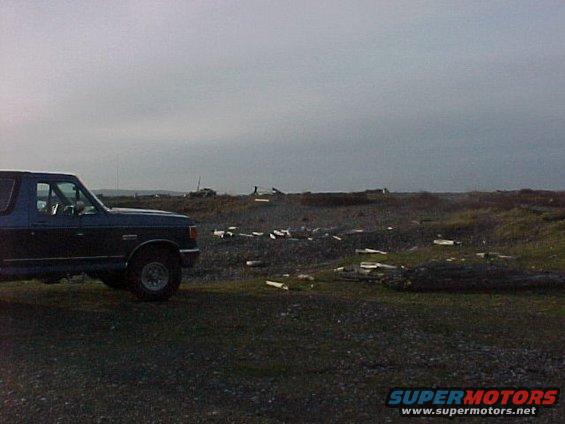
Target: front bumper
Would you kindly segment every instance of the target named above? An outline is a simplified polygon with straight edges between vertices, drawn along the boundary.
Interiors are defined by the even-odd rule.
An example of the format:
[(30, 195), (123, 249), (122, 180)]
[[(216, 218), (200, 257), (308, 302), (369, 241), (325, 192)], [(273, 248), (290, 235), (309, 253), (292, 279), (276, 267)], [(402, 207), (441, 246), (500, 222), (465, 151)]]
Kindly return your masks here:
[(189, 249), (180, 249), (181, 264), (183, 268), (189, 268), (193, 266), (197, 261), (199, 257), (200, 253), (200, 249), (198, 248), (191, 248)]

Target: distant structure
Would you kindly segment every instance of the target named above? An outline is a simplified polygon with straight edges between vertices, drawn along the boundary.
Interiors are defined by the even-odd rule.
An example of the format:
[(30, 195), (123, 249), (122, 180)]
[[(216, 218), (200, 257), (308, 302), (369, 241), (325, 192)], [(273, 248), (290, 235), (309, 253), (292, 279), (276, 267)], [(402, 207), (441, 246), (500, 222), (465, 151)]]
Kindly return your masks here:
[(378, 189), (366, 190), (365, 193), (366, 197), (370, 200), (376, 200), (383, 197), (383, 196), (387, 196), (390, 192), (387, 188), (381, 188), (383, 189)]
[(194, 192), (190, 192), (188, 195), (189, 198), (205, 198), (216, 197), (218, 193), (214, 190), (210, 188), (203, 188)]
[(274, 195), (284, 195), (285, 193), (278, 189), (274, 187), (268, 188), (266, 188), (258, 186), (254, 186), (254, 190), (252, 194), (253, 196)]

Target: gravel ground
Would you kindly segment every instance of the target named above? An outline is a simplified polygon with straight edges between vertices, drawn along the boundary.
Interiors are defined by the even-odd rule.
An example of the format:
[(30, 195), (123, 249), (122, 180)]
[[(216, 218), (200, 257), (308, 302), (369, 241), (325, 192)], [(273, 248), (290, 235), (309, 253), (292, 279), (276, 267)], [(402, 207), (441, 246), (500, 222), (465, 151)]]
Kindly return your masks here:
[[(398, 411), (384, 407), (384, 399), (391, 386), (445, 386), (560, 387), (563, 375), (561, 320), (556, 313), (562, 303), (559, 294), (483, 295), (442, 296), (397, 294), (372, 285), (318, 284), (315, 289), (281, 292), (258, 283), (220, 283), (186, 286), (168, 303), (152, 304), (134, 302), (123, 293), (109, 290), (98, 283), (47, 286), (36, 283), (20, 284), (10, 283), (0, 288), (0, 385), (0, 422), (164, 422), (400, 422)], [(536, 422), (557, 422), (563, 411), (561, 406), (544, 410)]]

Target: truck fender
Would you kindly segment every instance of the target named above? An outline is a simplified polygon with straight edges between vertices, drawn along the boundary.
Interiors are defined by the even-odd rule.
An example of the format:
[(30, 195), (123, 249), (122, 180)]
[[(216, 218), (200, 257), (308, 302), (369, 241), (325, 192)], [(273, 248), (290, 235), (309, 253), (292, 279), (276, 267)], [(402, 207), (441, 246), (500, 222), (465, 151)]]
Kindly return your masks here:
[(137, 253), (139, 253), (143, 249), (149, 247), (163, 247), (167, 248), (178, 255), (180, 260), (180, 256), (179, 249), (180, 251), (180, 246), (174, 242), (170, 240), (164, 239), (155, 239), (151, 240), (148, 240), (138, 245), (134, 249), (129, 255), (126, 262), (126, 268), (130, 263)]

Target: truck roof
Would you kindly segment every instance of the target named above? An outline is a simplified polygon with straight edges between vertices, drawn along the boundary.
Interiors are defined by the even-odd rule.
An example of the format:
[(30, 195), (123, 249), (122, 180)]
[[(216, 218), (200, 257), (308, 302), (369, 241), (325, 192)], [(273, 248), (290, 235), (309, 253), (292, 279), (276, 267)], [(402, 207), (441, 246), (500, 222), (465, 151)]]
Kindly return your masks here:
[(24, 170), (6, 170), (0, 169), (0, 175), (6, 176), (11, 175), (9, 176), (24, 175), (33, 175), (41, 177), (44, 176), (56, 176), (73, 177), (76, 175), (71, 173), (61, 172), (40, 172)]

